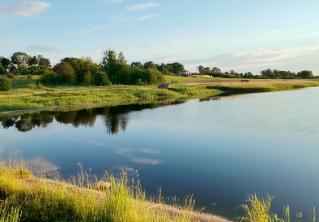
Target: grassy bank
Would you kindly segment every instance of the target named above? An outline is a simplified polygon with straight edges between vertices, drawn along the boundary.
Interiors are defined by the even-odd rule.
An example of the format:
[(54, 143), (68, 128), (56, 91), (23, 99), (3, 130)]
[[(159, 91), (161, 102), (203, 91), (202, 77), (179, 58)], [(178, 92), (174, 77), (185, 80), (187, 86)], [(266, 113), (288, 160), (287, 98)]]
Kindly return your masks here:
[(25, 221), (41, 221), (78, 222), (82, 221), (99, 222), (145, 222), (149, 221), (156, 222), (174, 221), (178, 222), (199, 221), (204, 221), (227, 222), (224, 219), (208, 215), (203, 215), (193, 211), (193, 200), (186, 201), (184, 207), (170, 207), (158, 202), (152, 202), (146, 201), (145, 196), (138, 184), (133, 184), (124, 176), (119, 179), (109, 177), (102, 182), (97, 180), (90, 180), (83, 174), (71, 183), (55, 180), (50, 180), (33, 176), (29, 171), (22, 167), (18, 166), (13, 166), (9, 167), (2, 164), (0, 166), (0, 221), (10, 222)]
[(71, 86), (51, 87), (35, 86), (36, 79), (27, 79), (27, 77), (20, 77), (13, 80), (13, 89), (9, 91), (0, 93), (0, 112), (22, 110), (64, 107), (69, 106), (94, 106), (103, 105), (108, 106), (125, 105), (137, 103), (155, 103), (166, 100), (170, 100), (194, 98), (200, 98), (216, 96), (226, 94), (265, 92), (294, 89), (315, 86), (319, 86), (319, 81), (315, 80), (249, 80), (245, 81), (238, 79), (204, 78), (192, 78), (186, 77), (166, 76), (166, 81), (171, 83), (169, 89), (159, 89), (155, 86), (124, 86), (116, 85), (105, 87), (79, 87)]

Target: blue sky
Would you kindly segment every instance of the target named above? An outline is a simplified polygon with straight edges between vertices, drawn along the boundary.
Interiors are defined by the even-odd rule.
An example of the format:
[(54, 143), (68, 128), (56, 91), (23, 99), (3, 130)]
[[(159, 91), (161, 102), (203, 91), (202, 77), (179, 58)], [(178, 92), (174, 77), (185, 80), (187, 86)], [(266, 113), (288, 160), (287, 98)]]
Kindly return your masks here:
[(178, 61), (184, 63), (188, 69), (194, 70), (200, 64), (220, 67), (225, 70), (234, 69), (241, 72), (251, 71), (256, 73), (268, 67), (273, 68), (295, 70), (310, 69), (319, 74), (319, 0), (149, 0), (93, 0), (89, 1), (69, 0), (34, 1), (26, 0), (0, 0), (0, 55), (9, 56), (15, 51), (25, 51), (31, 54), (42, 54), (49, 57), (54, 63), (66, 56), (90, 56), (97, 62), (101, 60), (102, 52), (106, 49), (111, 48), (124, 52), (129, 62), (152, 60), (156, 62), (173, 62)]

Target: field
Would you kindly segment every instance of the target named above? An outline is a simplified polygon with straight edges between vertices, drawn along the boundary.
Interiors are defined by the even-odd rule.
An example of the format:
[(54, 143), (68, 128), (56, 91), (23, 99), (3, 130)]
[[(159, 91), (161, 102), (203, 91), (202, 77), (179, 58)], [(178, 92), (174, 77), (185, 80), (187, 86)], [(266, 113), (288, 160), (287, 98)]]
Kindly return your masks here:
[(49, 87), (39, 86), (36, 85), (36, 77), (29, 78), (20, 76), (13, 79), (13, 89), (9, 91), (0, 93), (0, 112), (37, 109), (57, 108), (75, 106), (90, 107), (103, 105), (107, 106), (124, 105), (136, 103), (155, 103), (165, 101), (173, 101), (179, 99), (201, 98), (217, 96), (227, 94), (251, 93), (258, 92), (266, 92), (284, 90), (288, 90), (307, 87), (319, 86), (319, 80), (259, 80), (253, 79), (249, 80), (235, 79), (209, 78), (201, 77), (197, 78), (187, 77), (165, 76), (166, 82), (170, 83), (169, 89), (158, 89), (157, 86), (126, 86), (116, 85), (104, 87), (70, 86)]

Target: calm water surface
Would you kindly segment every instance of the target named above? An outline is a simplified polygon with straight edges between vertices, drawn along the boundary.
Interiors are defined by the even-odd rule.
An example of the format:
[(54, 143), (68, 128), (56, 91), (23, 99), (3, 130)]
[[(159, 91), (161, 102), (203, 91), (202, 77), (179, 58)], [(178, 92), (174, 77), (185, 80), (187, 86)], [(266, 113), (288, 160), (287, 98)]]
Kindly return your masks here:
[(245, 95), (221, 98), (220, 100), (200, 101), (190, 101), (182, 104), (155, 108), (149, 105), (106, 108), (61, 113), (45, 112), (7, 118), (0, 118), (3, 126), (0, 130), (0, 144), (3, 158), (9, 156), (18, 156), (26, 160), (32, 165), (46, 171), (57, 170), (65, 177), (76, 174), (81, 166), (87, 171), (99, 175), (106, 170), (115, 174), (125, 170), (132, 176), (138, 175), (144, 187), (149, 194), (156, 194), (160, 186), (165, 196), (173, 196), (184, 197), (192, 193), (199, 207), (204, 207), (207, 211), (231, 217), (239, 213), (239, 207), (249, 194), (256, 193), (262, 195), (269, 193), (275, 195), (275, 210), (281, 210), (283, 205), (289, 203), (293, 210), (300, 210), (306, 213), (314, 206), (319, 207), (319, 87), (293, 91)]

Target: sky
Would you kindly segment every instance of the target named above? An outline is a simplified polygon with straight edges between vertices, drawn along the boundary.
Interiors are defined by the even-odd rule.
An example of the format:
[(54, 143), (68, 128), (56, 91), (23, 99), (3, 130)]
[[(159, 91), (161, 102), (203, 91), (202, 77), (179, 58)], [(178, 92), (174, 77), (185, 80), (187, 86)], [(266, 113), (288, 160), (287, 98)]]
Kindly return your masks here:
[(196, 67), (201, 64), (207, 66), (217, 66), (226, 71), (233, 70), (240, 72), (253, 72), (257, 74), (262, 70), (268, 68), (298, 71), (307, 69), (319, 74), (319, 0), (313, 0), (90, 0), (41, 0), (37, 1), (25, 0), (0, 0), (0, 55), (8, 57), (15, 51), (24, 51), (32, 55), (42, 54), (55, 63), (64, 57), (71, 56), (78, 57), (89, 56), (96, 62), (100, 62), (104, 50), (113, 49), (123, 52), (129, 62), (138, 61), (145, 62), (151, 60), (158, 63), (181, 62), (191, 71), (196, 71)]

